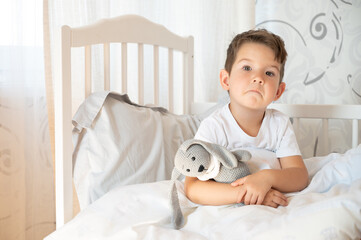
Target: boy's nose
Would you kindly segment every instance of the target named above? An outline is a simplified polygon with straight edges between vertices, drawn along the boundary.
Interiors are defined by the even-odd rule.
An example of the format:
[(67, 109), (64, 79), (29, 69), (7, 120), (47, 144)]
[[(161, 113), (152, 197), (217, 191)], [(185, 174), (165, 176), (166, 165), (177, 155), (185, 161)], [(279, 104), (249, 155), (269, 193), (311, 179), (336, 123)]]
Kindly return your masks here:
[(253, 73), (254, 74), (250, 77), (253, 77), (250, 79), (254, 79), (252, 81), (252, 83), (254, 83), (262, 85), (264, 84), (263, 75), (264, 74), (262, 70), (254, 70)]
[(256, 79), (255, 80), (254, 78), (253, 83), (258, 83), (262, 85), (263, 85), (264, 82), (263, 79), (259, 78)]

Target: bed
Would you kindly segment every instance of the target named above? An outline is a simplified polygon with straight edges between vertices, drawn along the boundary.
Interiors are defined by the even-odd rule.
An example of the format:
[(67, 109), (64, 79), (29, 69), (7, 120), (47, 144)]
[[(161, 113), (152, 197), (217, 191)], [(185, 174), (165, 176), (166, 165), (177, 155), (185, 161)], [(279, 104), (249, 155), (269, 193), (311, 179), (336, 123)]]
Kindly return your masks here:
[[(193, 137), (202, 119), (227, 102), (226, 98), (216, 103), (202, 103), (194, 101), (193, 60), (193, 38), (178, 36), (165, 28), (142, 17), (133, 15), (127, 15), (100, 21), (88, 26), (74, 28), (62, 26), (62, 81), (57, 82), (56, 109), (56, 216), (57, 230), (45, 238), (46, 240), (65, 239), (361, 239), (361, 147), (358, 143), (359, 135), (358, 122), (361, 118), (361, 105), (315, 105), (273, 104), (269, 106), (288, 114), (292, 120), (297, 136), (301, 118), (322, 118), (323, 148), (326, 154), (305, 159), (309, 175), (309, 186), (300, 192), (287, 194), (290, 204), (286, 207), (271, 208), (263, 206), (200, 206), (189, 201), (184, 194), (182, 181), (177, 181), (178, 194), (186, 222), (182, 229), (174, 230), (170, 225), (169, 193), (171, 185), (169, 180), (173, 166), (173, 157), (180, 144)], [(344, 153), (327, 153), (328, 125), (329, 119), (344, 119), (352, 122), (352, 146)], [(77, 107), (72, 102), (72, 48), (84, 48), (84, 94), (85, 100)], [(103, 52), (104, 83), (101, 91), (92, 90), (92, 45), (100, 45)], [(112, 74), (113, 44), (121, 46), (121, 71), (119, 79)], [(130, 43), (136, 45), (137, 81), (132, 80), (127, 60), (131, 58), (127, 50)], [(76, 188), (81, 210), (77, 216), (73, 217), (73, 181)], [(252, 153), (253, 157), (267, 159), (275, 157), (261, 150)], [(153, 45), (150, 56), (144, 53), (145, 45)], [(114, 81), (121, 81), (121, 89), (113, 90)], [(161, 73), (165, 73), (166, 88), (162, 87)], [(151, 77), (143, 71), (148, 66), (152, 66)], [(136, 85), (137, 90), (130, 95), (130, 86)], [(161, 48), (166, 49), (164, 58), (160, 52)], [(168, 63), (163, 64), (159, 59), (166, 59)], [(144, 60), (152, 60), (151, 65)]]

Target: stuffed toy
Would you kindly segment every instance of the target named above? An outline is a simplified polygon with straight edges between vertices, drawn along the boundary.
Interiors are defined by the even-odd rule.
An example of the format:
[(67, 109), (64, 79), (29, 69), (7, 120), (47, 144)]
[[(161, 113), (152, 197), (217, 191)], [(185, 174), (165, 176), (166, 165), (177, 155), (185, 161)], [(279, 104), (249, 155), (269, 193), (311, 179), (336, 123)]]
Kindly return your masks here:
[(231, 152), (225, 148), (219, 145), (199, 140), (191, 139), (184, 142), (180, 147), (176, 153), (174, 161), (175, 165), (172, 175), (172, 184), (170, 196), (172, 215), (172, 226), (176, 229), (180, 229), (184, 224), (184, 218), (181, 210), (175, 181), (182, 175), (192, 177), (196, 177), (201, 180), (205, 181), (213, 178), (216, 182), (229, 183), (246, 176), (250, 174), (247, 164), (245, 162), (251, 159), (251, 155), (248, 151), (242, 150)]

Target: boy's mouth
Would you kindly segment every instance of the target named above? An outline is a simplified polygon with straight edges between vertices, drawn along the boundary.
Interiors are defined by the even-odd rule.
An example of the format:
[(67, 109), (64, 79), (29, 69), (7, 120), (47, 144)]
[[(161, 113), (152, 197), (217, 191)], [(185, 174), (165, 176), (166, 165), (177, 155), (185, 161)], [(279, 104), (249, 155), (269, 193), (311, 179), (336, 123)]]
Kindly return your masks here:
[(246, 92), (252, 93), (256, 93), (262, 95), (261, 91), (257, 89), (251, 89)]

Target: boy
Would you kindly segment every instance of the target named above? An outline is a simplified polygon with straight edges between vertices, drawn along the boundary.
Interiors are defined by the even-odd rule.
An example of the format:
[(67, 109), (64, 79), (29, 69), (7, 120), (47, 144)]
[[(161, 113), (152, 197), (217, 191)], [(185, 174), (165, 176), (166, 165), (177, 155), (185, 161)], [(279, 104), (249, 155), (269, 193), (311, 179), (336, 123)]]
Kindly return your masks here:
[(285, 85), (282, 81), (287, 54), (283, 40), (278, 36), (264, 30), (252, 30), (237, 35), (229, 45), (225, 67), (220, 73), (220, 81), (222, 88), (228, 91), (230, 99), (230, 103), (218, 110), (202, 121), (195, 138), (224, 146), (230, 150), (250, 147), (255, 149), (260, 148), (275, 152), (280, 164), (280, 169), (264, 169), (229, 184), (219, 183), (212, 180), (202, 181), (197, 178), (186, 177), (185, 184), (185, 192), (188, 198), (194, 202), (205, 205), (220, 205), (244, 202), (246, 205), (259, 204), (275, 207), (287, 205), (287, 198), (280, 192), (289, 192), (300, 191), (308, 185), (308, 173), (300, 153), (293, 130), (288, 117), (278, 111), (267, 109), (268, 105), (280, 98), (285, 89)]

